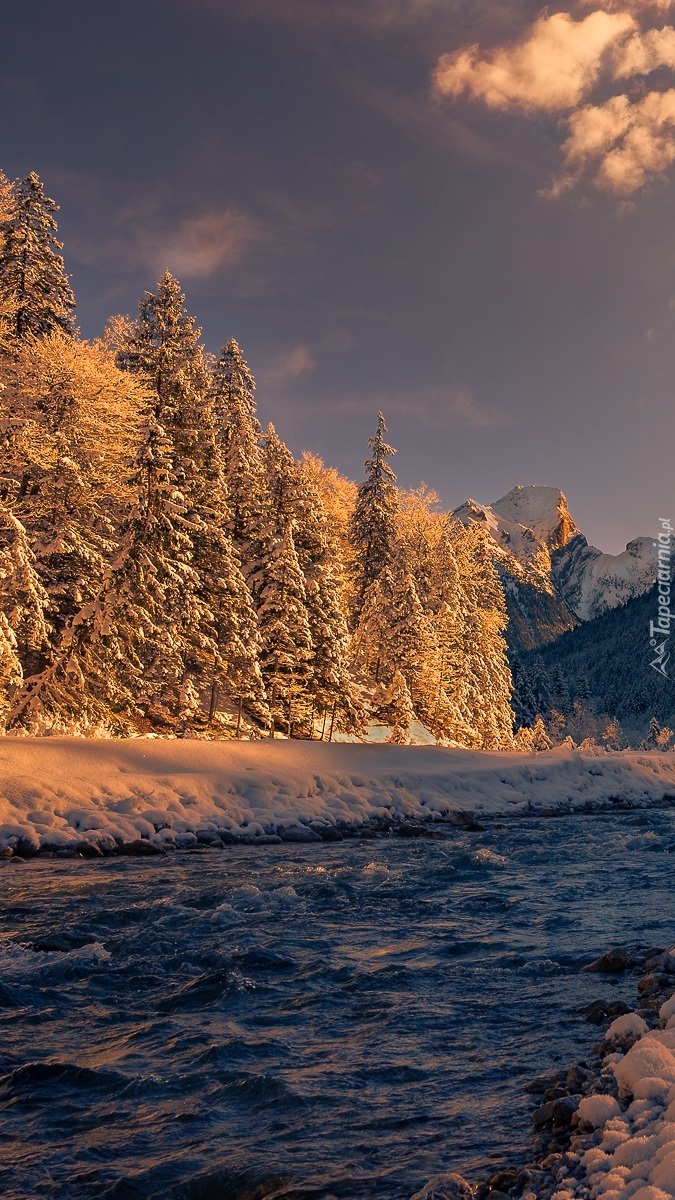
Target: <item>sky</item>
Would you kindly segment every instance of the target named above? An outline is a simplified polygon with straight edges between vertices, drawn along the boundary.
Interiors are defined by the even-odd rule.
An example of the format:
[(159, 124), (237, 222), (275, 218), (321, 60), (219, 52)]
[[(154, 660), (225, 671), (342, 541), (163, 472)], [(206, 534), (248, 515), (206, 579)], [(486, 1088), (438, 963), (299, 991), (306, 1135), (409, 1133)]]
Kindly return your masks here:
[(260, 418), (272, 422), (296, 454), (307, 448), (358, 480), (379, 408), (385, 413), (400, 483), (409, 488), (425, 480), (446, 506), (495, 500), (516, 484), (549, 484), (565, 491), (576, 522), (594, 544), (616, 553), (634, 536), (658, 533), (660, 517), (674, 517), (675, 402), (675, 4), (667, 0), (573, 0), (544, 9), (526, 0), (115, 0), (24, 0), (4, 13), (0, 66), (4, 138), (0, 165), (11, 178), (36, 170), (60, 206), (59, 227), (84, 337), (96, 337), (112, 313), (132, 312), (166, 267), (178, 277), (210, 351), (236, 337), (257, 379)]

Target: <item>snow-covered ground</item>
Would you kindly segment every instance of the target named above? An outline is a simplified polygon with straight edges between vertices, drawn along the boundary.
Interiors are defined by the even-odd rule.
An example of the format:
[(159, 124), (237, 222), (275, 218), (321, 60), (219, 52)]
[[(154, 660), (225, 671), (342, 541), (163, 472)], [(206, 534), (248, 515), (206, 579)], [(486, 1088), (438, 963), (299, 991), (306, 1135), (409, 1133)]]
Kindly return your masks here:
[(671, 1200), (675, 1195), (675, 994), (660, 1007), (660, 1029), (648, 1030), (645, 1022), (635, 1012), (619, 1017), (607, 1031), (607, 1041), (634, 1037), (638, 1039), (625, 1054), (618, 1052), (608, 1055), (605, 1062), (613, 1071), (619, 1086), (619, 1097), (624, 1099), (623, 1106), (611, 1096), (595, 1095), (584, 1098), (579, 1105), (578, 1115), (583, 1127), (593, 1126), (598, 1130), (593, 1145), (581, 1156), (582, 1178), (575, 1171), (569, 1172), (569, 1180), (561, 1176), (559, 1190), (553, 1194), (552, 1200), (655, 1200)]
[(98, 847), (112, 852), (121, 844), (140, 840), (160, 848), (189, 845), (208, 838), (228, 840), (279, 836), (288, 840), (318, 840), (340, 830), (401, 820), (432, 821), (464, 814), (475, 816), (517, 816), (532, 812), (563, 812), (605, 806), (616, 800), (640, 807), (675, 798), (675, 753), (586, 753), (561, 749), (536, 755), (466, 751), (423, 746), (403, 747), (372, 744), (330, 744), (298, 741), (220, 742), (177, 740), (90, 740), (71, 738), (8, 738), (0, 739), (0, 851)]

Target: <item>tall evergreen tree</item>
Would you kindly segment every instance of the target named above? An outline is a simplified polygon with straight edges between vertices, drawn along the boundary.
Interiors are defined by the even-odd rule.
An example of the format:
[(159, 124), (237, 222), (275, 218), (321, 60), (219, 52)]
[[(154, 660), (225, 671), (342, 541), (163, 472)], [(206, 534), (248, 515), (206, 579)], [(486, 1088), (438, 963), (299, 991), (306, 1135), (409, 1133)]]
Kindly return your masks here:
[(294, 523), (292, 519), (279, 525), (272, 534), (267, 551), (267, 567), (259, 595), (258, 614), (261, 642), (261, 668), (267, 691), (273, 723), (278, 723), (290, 734), (297, 723), (307, 723), (308, 688), (313, 650), (307, 614), (305, 583), (294, 543)]
[[(112, 354), (101, 345), (84, 343), (58, 332), (16, 345), (13, 354), (0, 360), (0, 413), (4, 435), (0, 440), (0, 490), (6, 504), (23, 526), (39, 578), (49, 597), (47, 617), (55, 644), (66, 623), (97, 590), (108, 561), (117, 544), (119, 522), (131, 499), (128, 483), (129, 463), (135, 450), (140, 410), (144, 401), (142, 389), (115, 366)], [(31, 669), (38, 670), (48, 662), (48, 652)]]
[(111, 561), (97, 594), (84, 605), (64, 629), (49, 665), (29, 680), (11, 715), (12, 722), (34, 731), (51, 726), (67, 728), (70, 721), (128, 730), (145, 721), (166, 728), (175, 728), (182, 715), (185, 695), (185, 662), (193, 643), (196, 574), (192, 565), (192, 544), (184, 522), (185, 502), (175, 483), (172, 460), (172, 443), (154, 417), (150, 414), (136, 461), (133, 477), (138, 500), (123, 527), (120, 548)]
[(23, 526), (8, 508), (0, 505), (0, 608), (13, 634), (16, 653), (20, 664), (22, 677), (32, 675), (49, 655), (51, 629), (47, 617), (50, 604), (48, 595), (40, 581), (35, 557)]
[(298, 499), (295, 540), (299, 560), (304, 576), (308, 621), (314, 651), (310, 687), (316, 708), (320, 711), (337, 710), (338, 724), (351, 729), (359, 728), (362, 720), (362, 707), (357, 698), (350, 674), (350, 639), (343, 605), (344, 583), (338, 534), (332, 525), (316, 483), (303, 462), (298, 471)]
[(200, 495), (194, 496), (190, 522), (190, 533), (193, 546), (193, 563), (198, 576), (197, 593), (203, 609), (201, 638), (193, 655), (193, 672), (209, 685), (210, 694), (208, 708), (210, 720), (217, 714), (219, 700), (238, 707), (238, 730), (242, 710), (267, 723), (269, 715), (259, 663), (260, 643), (256, 615), (251, 595), (242, 574), (239, 557), (231, 535), (229, 498), (226, 484), (223, 449), (214, 424), (208, 423), (203, 427), (199, 477)]
[(383, 415), (379, 412), (377, 432), (368, 439), (372, 454), (364, 463), (367, 479), (359, 485), (356, 504), (350, 527), (350, 537), (355, 553), (352, 569), (353, 587), (352, 619), (355, 625), (362, 610), (367, 592), (385, 567), (391, 564), (397, 534), (396, 523), (399, 504), (396, 477), (387, 460), (397, 452), (384, 441), (387, 430)]
[(36, 173), (32, 172), (15, 186), (13, 207), (0, 226), (0, 303), (10, 303), (12, 310), (12, 336), (19, 341), (35, 337), (40, 338), (58, 330), (70, 335), (74, 332), (74, 297), (60, 252), (64, 245), (58, 240), (55, 216), (59, 209), (53, 200), (45, 195), (42, 183)]
[(152, 389), (152, 410), (170, 441), (174, 487), (179, 488), (185, 508), (182, 518), (186, 540), (184, 559), (194, 573), (191, 587), (184, 597), (179, 627), (183, 638), (185, 688), (189, 677), (196, 695), (202, 695), (211, 717), (215, 713), (219, 690), (224, 690), (228, 698), (250, 705), (260, 714), (265, 712), (264, 690), (257, 661), (258, 643), (255, 618), (231, 535), (231, 515), (226, 478), (227, 470), (226, 447), (221, 436), (220, 413), (204, 355), (199, 342), (200, 331), (184, 307), (184, 297), (176, 280), (168, 272), (160, 279), (156, 294), (146, 293), (141, 302), (138, 320), (126, 332), (119, 350), (119, 365), (142, 376)]
[(230, 528), (247, 578), (256, 567), (255, 558), (260, 552), (260, 544), (263, 537), (263, 511), (264, 469), (261, 445), (262, 431), (256, 416), (255, 394), (255, 382), (237, 343), (232, 339), (224, 347), (213, 369), (211, 377), (211, 398), (214, 422), (223, 453), (225, 477), (228, 489), (230, 512)]
[(534, 723), (538, 715), (537, 705), (529, 674), (518, 656), (513, 659), (511, 667), (513, 683), (513, 705), (516, 718), (517, 728), (530, 728)]

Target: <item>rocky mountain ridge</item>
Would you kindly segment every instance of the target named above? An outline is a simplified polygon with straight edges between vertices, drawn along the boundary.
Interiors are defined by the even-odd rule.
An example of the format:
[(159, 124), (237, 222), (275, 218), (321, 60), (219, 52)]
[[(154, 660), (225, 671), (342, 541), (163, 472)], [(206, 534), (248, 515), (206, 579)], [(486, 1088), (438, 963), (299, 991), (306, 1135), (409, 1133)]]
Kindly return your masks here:
[(581, 622), (590, 620), (648, 591), (655, 581), (656, 564), (653, 538), (638, 537), (628, 543), (625, 551), (616, 555), (607, 554), (590, 545), (571, 515), (565, 494), (557, 488), (540, 485), (518, 485), (490, 506), (469, 499), (454, 511), (454, 516), (465, 524), (477, 521), (489, 532), (495, 547), (495, 561), (504, 584), (509, 612), (509, 640), (513, 650), (531, 649), (548, 643)]

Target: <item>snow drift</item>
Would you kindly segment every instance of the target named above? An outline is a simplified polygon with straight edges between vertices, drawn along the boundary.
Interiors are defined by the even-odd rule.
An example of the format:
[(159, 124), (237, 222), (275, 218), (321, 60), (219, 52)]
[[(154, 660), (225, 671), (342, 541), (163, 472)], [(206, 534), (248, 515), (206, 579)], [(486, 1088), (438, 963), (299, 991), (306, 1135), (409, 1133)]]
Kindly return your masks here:
[(295, 742), (215, 742), (179, 740), (89, 740), (73, 738), (10, 738), (0, 740), (0, 849), (5, 855), (50, 849), (113, 852), (133, 843), (148, 850), (188, 846), (198, 841), (255, 841), (264, 838), (311, 841), (374, 824), (380, 828), (403, 821), (425, 822), (458, 819), (462, 815), (497, 817), (585, 810), (621, 803), (642, 807), (675, 800), (675, 753), (584, 753), (560, 749), (538, 755), (480, 752), (429, 747)]

